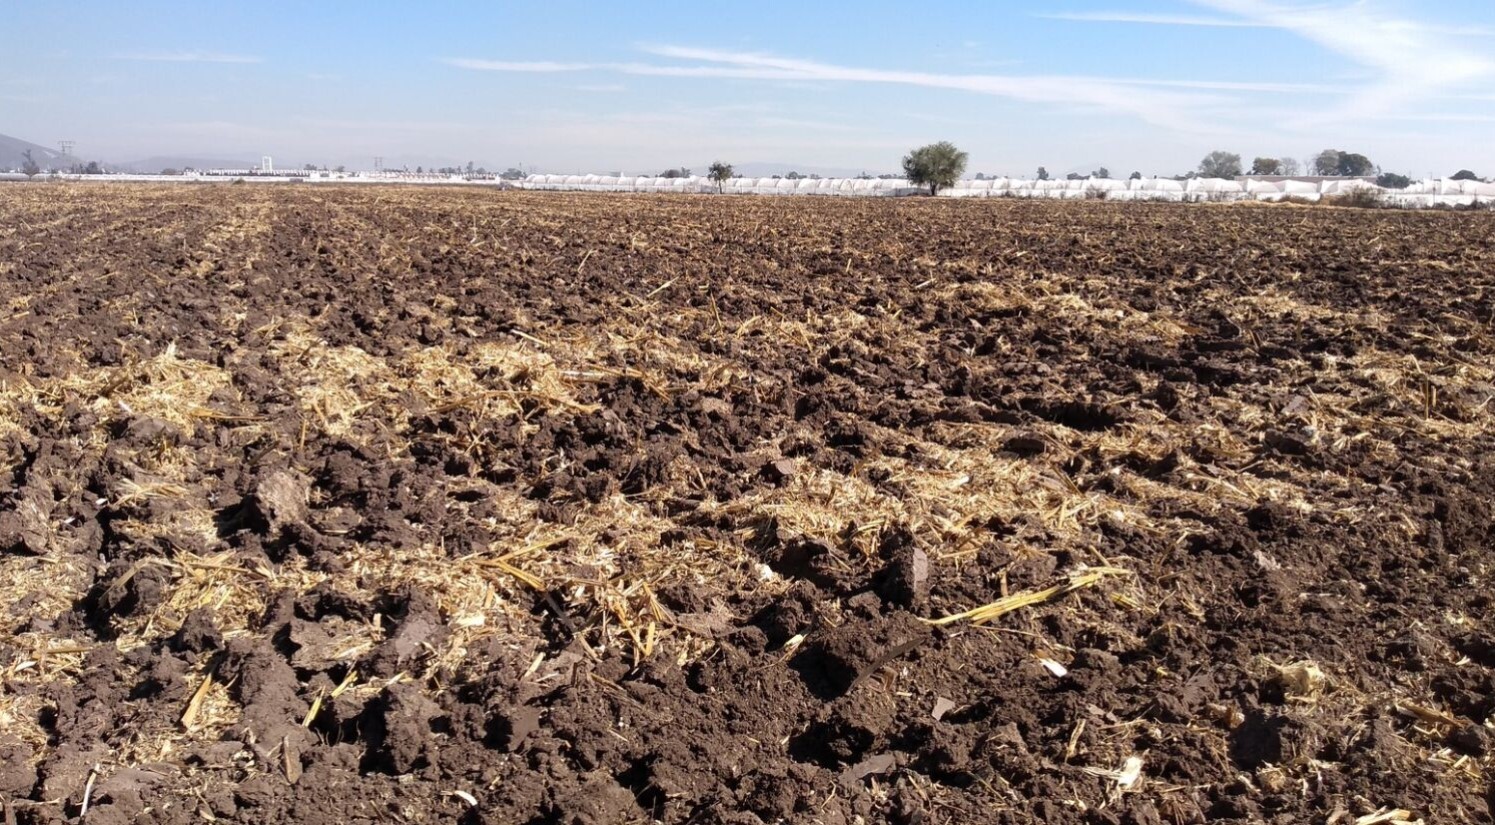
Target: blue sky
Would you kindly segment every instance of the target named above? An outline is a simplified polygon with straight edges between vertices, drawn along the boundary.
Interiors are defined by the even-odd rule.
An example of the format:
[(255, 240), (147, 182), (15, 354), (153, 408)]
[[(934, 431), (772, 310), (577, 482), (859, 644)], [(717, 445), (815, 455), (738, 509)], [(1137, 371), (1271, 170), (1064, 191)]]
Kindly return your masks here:
[(1327, 0), (1093, 0), (815, 4), (766, 0), (751, 3), (457, 2), (79, 2), (8, 4), (0, 57), (0, 132), (49, 145), (71, 138), (80, 157), (122, 161), (168, 153), (369, 166), (377, 154), (389, 164), (474, 161), (560, 172), (654, 172), (674, 164), (701, 167), (713, 159), (892, 172), (908, 147), (945, 138), (970, 151), (970, 171), (1025, 176), (1041, 165), (1059, 173), (1105, 165), (1114, 173), (1170, 174), (1187, 170), (1211, 149), (1300, 159), (1328, 146), (1363, 152), (1388, 169), (1422, 176), (1468, 168), (1495, 174), (1495, 4), (1485, 0)]

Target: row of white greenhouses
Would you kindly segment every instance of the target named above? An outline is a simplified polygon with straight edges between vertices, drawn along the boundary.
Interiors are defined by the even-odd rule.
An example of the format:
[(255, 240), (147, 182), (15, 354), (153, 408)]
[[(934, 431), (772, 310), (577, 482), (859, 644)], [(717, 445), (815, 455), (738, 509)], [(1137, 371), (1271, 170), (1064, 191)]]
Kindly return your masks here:
[[(1002, 178), (960, 181), (939, 193), (941, 197), (984, 198), (1104, 199), (1121, 201), (1224, 202), (1249, 200), (1274, 201), (1289, 199), (1312, 202), (1361, 190), (1375, 191), (1387, 205), (1404, 207), (1464, 207), (1495, 204), (1495, 184), (1469, 180), (1431, 179), (1416, 182), (1404, 189), (1383, 189), (1363, 179), (1263, 179), (1247, 177), (1234, 179), (1131, 179), (1030, 180)], [(357, 173), (303, 178), (263, 175), (241, 177), (190, 175), (169, 176), (120, 174), (90, 175), (68, 174), (45, 176), (62, 180), (179, 183), (266, 183), (410, 185), (446, 185), (562, 191), (676, 193), (722, 193), (742, 195), (802, 195), (878, 197), (919, 195), (928, 191), (903, 179), (761, 178), (732, 178), (719, 185), (703, 177), (625, 177), (590, 175), (533, 175), (518, 181)], [(0, 173), (0, 181), (28, 179), (20, 173)]]
[(663, 177), (621, 177), (590, 175), (531, 175), (516, 184), (521, 188), (552, 190), (704, 193), (721, 191), (734, 194), (907, 195), (925, 191), (901, 179), (769, 178), (731, 178), (720, 185), (707, 178), (698, 176), (669, 178)]
[[(938, 193), (945, 197), (985, 197), (1181, 201), (1283, 200), (1289, 198), (1313, 201), (1361, 190), (1378, 191), (1393, 204), (1410, 206), (1461, 205), (1495, 201), (1495, 184), (1441, 179), (1421, 181), (1403, 190), (1384, 190), (1363, 179), (1230, 179), (1200, 178), (1181, 180), (1155, 178), (1126, 180), (1092, 178), (1075, 180), (1034, 180), (995, 178), (978, 180), (962, 180)], [(719, 184), (703, 177), (622, 177), (591, 175), (532, 175), (513, 184), (524, 189), (568, 191), (758, 194), (763, 195), (889, 196), (915, 195), (927, 191), (902, 179), (766, 178), (732, 178)]]

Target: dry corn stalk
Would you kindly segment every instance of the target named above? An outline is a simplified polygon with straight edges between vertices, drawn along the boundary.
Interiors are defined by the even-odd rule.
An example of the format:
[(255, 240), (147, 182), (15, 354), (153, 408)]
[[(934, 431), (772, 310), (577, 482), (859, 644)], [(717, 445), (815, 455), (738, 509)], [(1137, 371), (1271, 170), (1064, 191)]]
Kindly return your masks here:
[(1441, 725), (1451, 728), (1458, 728), (1468, 723), (1457, 718), (1443, 711), (1409, 702), (1400, 702), (1395, 707), (1400, 713), (1417, 719), (1427, 724)]
[(1410, 811), (1405, 809), (1392, 809), (1383, 807), (1377, 811), (1360, 817), (1356, 819), (1354, 825), (1421, 825), (1422, 819), (1413, 819), (1414, 814)]
[(931, 624), (941, 626), (962, 621), (970, 621), (976, 624), (983, 624), (1020, 609), (1048, 602), (1062, 596), (1093, 585), (1108, 577), (1131, 575), (1130, 571), (1113, 567), (1094, 567), (1082, 569), (1071, 575), (1067, 581), (1041, 590), (1019, 592), (982, 606), (960, 613), (933, 620)]

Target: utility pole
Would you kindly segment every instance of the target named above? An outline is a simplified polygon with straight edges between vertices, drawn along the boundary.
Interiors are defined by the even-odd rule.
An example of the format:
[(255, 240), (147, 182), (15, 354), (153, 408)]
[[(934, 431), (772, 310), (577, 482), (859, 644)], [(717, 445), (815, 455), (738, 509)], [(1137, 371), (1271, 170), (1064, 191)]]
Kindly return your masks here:
[(376, 172), (382, 172), (383, 168), (383, 162), (384, 158), (381, 156), (374, 156), (374, 168)]
[(71, 140), (60, 140), (58, 144), (62, 155), (67, 156), (71, 156), (75, 141)]

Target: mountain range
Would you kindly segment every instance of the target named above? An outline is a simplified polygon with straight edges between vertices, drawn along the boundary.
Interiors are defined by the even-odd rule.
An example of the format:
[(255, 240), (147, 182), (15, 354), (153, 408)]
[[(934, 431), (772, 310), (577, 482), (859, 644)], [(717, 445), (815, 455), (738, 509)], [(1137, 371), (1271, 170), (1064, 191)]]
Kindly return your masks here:
[(19, 169), (25, 161), (25, 152), (30, 151), (33, 161), (44, 170), (69, 168), (79, 162), (86, 162), (63, 154), (59, 150), (0, 134), (0, 170)]
[[(64, 155), (57, 149), (0, 134), (0, 171), (19, 169), (24, 161), (24, 152), (30, 150), (33, 158), (43, 171), (68, 169), (76, 165), (96, 161), (107, 171), (153, 174), (166, 169), (204, 169), (217, 168), (238, 169), (258, 167), (260, 160), (208, 155), (160, 155), (132, 161), (107, 161), (103, 158), (82, 154), (74, 156)], [(734, 164), (735, 174), (747, 177), (766, 177), (797, 172), (801, 174), (840, 178), (855, 177), (865, 172), (874, 175), (895, 169), (864, 169), (762, 161), (748, 161)], [(441, 166), (464, 166), (466, 162), (422, 154), (385, 158), (384, 169), (437, 168)], [(276, 158), (276, 168), (292, 169), (301, 167), (303, 161)], [(536, 170), (570, 174), (576, 172), (616, 173), (603, 170), (570, 170), (541, 168)], [(497, 173), (509, 165), (478, 162), (477, 164)], [(709, 164), (704, 163), (690, 167), (695, 174), (704, 174)], [(371, 164), (349, 163), (348, 169), (369, 168)], [(653, 174), (663, 170), (635, 170), (630, 174)], [(316, 161), (319, 166), (326, 161)]]

